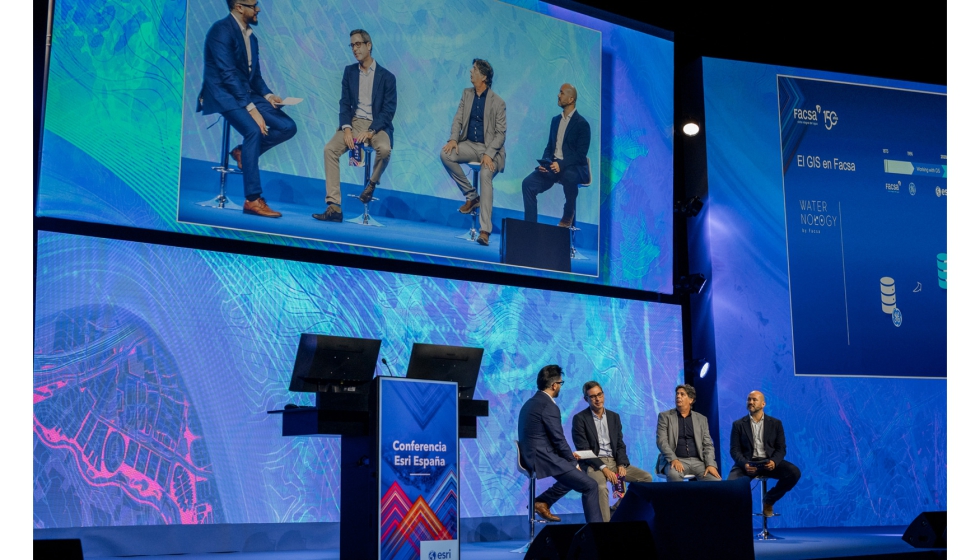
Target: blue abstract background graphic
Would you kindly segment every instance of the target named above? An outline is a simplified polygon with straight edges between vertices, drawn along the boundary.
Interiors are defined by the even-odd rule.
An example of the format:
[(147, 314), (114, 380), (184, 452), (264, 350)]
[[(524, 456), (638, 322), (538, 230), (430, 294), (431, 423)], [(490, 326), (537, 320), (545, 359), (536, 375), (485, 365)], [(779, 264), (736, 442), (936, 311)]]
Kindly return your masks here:
[(907, 525), (920, 511), (947, 509), (946, 380), (835, 378), (797, 377), (793, 371), (789, 287), (776, 74), (783, 74), (945, 93), (945, 88), (705, 58), (704, 79), (710, 196), (706, 206), (707, 236), (712, 269), (706, 296), (710, 299), (714, 324), (722, 462), (726, 471), (733, 464), (727, 454), (731, 422), (745, 415), (745, 398), (750, 390), (761, 390), (767, 397), (766, 413), (783, 420), (788, 450), (786, 458), (801, 468), (804, 478), (778, 505), (785, 527)]
[[(560, 363), (567, 372), (568, 390), (558, 399), (569, 441), (572, 415), (586, 406), (576, 389), (592, 378), (603, 384), (609, 408), (621, 413), (632, 463), (650, 468), (656, 459), (655, 422), (657, 413), (672, 406), (673, 387), (684, 377), (679, 306), (386, 273), (42, 232), (38, 233), (35, 347), (34, 528), (177, 523), (262, 523), (339, 521), (339, 437), (282, 438), (279, 417), (265, 413), (289, 403), (312, 404), (311, 395), (287, 392), (298, 338), (304, 332), (382, 339), (382, 353), (398, 376), (404, 375), (413, 342), (486, 348), (475, 398), (489, 400), (491, 416), (480, 420), (479, 438), (460, 442), (460, 517), (520, 515), (527, 482), (515, 469), (516, 411), (533, 394), (536, 371), (548, 363)], [(151, 502), (133, 493), (130, 482), (148, 479), (150, 470), (161, 491)], [(572, 496), (557, 503), (558, 512), (581, 511), (577, 500)], [(123, 450), (146, 448), (146, 460), (129, 459)], [(52, 413), (50, 395), (59, 395), (57, 414)], [(196, 501), (167, 500), (169, 496), (192, 496)], [(91, 463), (101, 478), (81, 471)], [(149, 452), (159, 456), (151, 470)]]
[[(408, 193), (427, 192), (458, 198), (434, 154), (442, 143), (472, 58), (497, 53), (495, 89), (508, 93), (508, 169), (498, 177), (501, 210), (521, 208), (519, 183), (543, 148), (548, 118), (558, 113), (555, 101), (560, 74), (580, 81), (581, 111), (593, 118), (593, 189), (582, 192), (583, 210), (597, 226), (598, 260), (589, 276), (522, 270), (527, 273), (668, 293), (672, 292), (672, 275), (673, 47), (672, 42), (543, 3), (522, 1), (508, 3), (471, 0), (416, 10), (411, 3), (380, 3), (360, 15), (378, 23), (376, 53), (381, 64), (406, 66), (399, 78), (399, 108), (396, 118), (396, 150), (432, 157), (390, 166), (391, 177)], [(185, 100), (200, 88), (200, 40), (212, 20), (205, 9), (220, 11), (220, 3), (149, 0), (126, 2), (107, 0), (93, 3), (59, 2), (56, 6), (37, 209), (38, 215), (445, 264), (461, 263), (450, 258), (396, 250), (199, 226), (177, 221), (182, 151), (211, 159), (219, 132), (201, 129), (212, 122), (185, 108)], [(340, 66), (350, 63), (346, 35), (355, 20), (326, 24), (314, 18), (283, 33), (275, 27), (305, 16), (296, 4), (269, 1), (256, 32), (262, 41), (262, 57), (285, 58), (280, 65), (265, 64), (262, 71), (277, 92), (307, 99), (291, 111), (301, 111), (307, 125), (296, 142), (316, 148), (297, 160), (279, 146), (262, 163), (313, 180), (322, 173), (315, 156), (321, 152), (325, 132), (335, 127)], [(477, 4), (497, 15), (508, 34), (457, 34), (453, 17), (476, 14)], [(411, 88), (412, 76), (433, 76), (443, 69), (452, 84), (439, 86), (447, 95), (439, 97)], [(542, 196), (543, 212), (557, 215), (562, 196)], [(339, 5), (315, 3), (305, 14), (333, 15)], [(514, 270), (495, 263), (466, 262), (464, 266), (492, 270)], [(299, 64), (304, 58), (324, 62), (320, 70)], [(421, 34), (432, 39), (404, 45), (398, 42)], [(484, 41), (490, 54), (463, 47)], [(526, 73), (549, 83), (530, 88)], [(444, 61), (439, 68), (422, 60)], [(432, 31), (448, 26), (445, 35)]]

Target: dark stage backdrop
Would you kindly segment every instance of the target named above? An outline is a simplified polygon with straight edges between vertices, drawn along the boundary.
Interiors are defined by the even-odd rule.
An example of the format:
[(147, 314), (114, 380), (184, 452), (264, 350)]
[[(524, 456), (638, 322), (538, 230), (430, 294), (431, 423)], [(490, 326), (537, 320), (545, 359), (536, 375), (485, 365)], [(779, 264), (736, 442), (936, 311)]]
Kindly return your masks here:
[(720, 442), (726, 473), (732, 464), (728, 451), (731, 422), (744, 415), (746, 394), (755, 388), (766, 393), (768, 413), (784, 422), (789, 460), (801, 467), (803, 480), (778, 506), (784, 526), (905, 525), (923, 510), (945, 510), (947, 494), (945, 227), (945, 88), (721, 60), (704, 59), (705, 116), (710, 194), (703, 223), (711, 269), (708, 291), (716, 345)]
[[(108, 0), (98, 3), (56, 2), (37, 206), (37, 215), (136, 227), (525, 274), (666, 293), (672, 293), (673, 89), (673, 43), (669, 40), (541, 2), (480, 0), (368, 2), (355, 8), (343, 1), (266, 0), (254, 31), (260, 42), (261, 70), (270, 88), (280, 95), (302, 97), (304, 102), (284, 109), (297, 122), (297, 136), (261, 157), (264, 197), (285, 216), (275, 221), (197, 205), (218, 193), (217, 165), (222, 135), (218, 115), (204, 116), (195, 109), (203, 78), (203, 40), (211, 24), (229, 15), (221, 0)], [(494, 232), (499, 232), (503, 217), (523, 217), (522, 179), (534, 169), (546, 146), (551, 118), (560, 113), (556, 97), (563, 82), (571, 82), (579, 88), (578, 112), (591, 124), (592, 185), (578, 191), (576, 245), (588, 259), (573, 261), (572, 274), (502, 265), (496, 243), (488, 248), (454, 238), (469, 228), (469, 219), (456, 211), (463, 197), (440, 164), (439, 151), (447, 140), (462, 90), (470, 85), (468, 72), (473, 58), (487, 58), (495, 68), (493, 89), (507, 103), (506, 169), (494, 179)], [(338, 104), (344, 67), (354, 63), (347, 32), (361, 27), (371, 32), (376, 60), (396, 76), (398, 96), (392, 155), (372, 212), (387, 228), (321, 223), (310, 216), (324, 209), (323, 147), (338, 128)], [(557, 224), (565, 197), (560, 186), (539, 196), (541, 222)], [(342, 161), (343, 194), (359, 194), (364, 174)], [(228, 195), (242, 204), (241, 176), (230, 176)], [(351, 219), (364, 210), (360, 202), (344, 197), (345, 216)]]
[[(381, 353), (397, 376), (405, 374), (413, 342), (485, 347), (485, 355), (475, 398), (490, 400), (491, 417), (480, 420), (479, 438), (461, 442), (460, 517), (514, 516), (523, 512), (527, 481), (516, 469), (517, 412), (533, 393), (536, 373), (544, 364), (559, 363), (566, 369), (567, 387), (558, 400), (567, 433), (574, 413), (584, 408), (580, 385), (593, 378), (604, 384), (609, 408), (621, 413), (632, 462), (650, 470), (657, 456), (654, 433), (657, 413), (672, 406), (673, 387), (684, 377), (680, 306), (385, 273), (71, 235), (38, 233), (34, 365), (34, 528), (169, 524), (323, 522), (339, 521), (339, 437), (282, 438), (280, 417), (265, 413), (289, 403), (312, 404), (312, 394), (290, 394), (287, 389), (301, 332), (382, 339)], [(557, 505), (558, 512), (581, 512), (580, 501), (573, 494)]]

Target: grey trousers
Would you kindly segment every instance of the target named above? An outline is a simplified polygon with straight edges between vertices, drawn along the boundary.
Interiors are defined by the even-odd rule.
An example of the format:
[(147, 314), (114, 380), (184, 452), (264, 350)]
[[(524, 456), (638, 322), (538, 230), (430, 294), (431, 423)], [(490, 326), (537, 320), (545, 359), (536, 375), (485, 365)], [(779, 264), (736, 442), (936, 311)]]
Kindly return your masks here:
[[(586, 470), (586, 474), (598, 483), (599, 491), (599, 505), (602, 515), (602, 521), (607, 522), (610, 520), (609, 495), (608, 483), (601, 469), (597, 470), (589, 465)], [(636, 482), (652, 482), (652, 475), (646, 471), (633, 466), (627, 466), (625, 481), (629, 483)], [(599, 459), (615, 473), (617, 469), (615, 459), (611, 457), (600, 457)]]
[(480, 231), (492, 232), (493, 178), (499, 171), (492, 171), (484, 165), (480, 171), (480, 192), (471, 184), (467, 176), (468, 170), (464, 171), (460, 163), (479, 162), (486, 150), (485, 144), (466, 141), (458, 143), (458, 151), (452, 150), (447, 154), (440, 149), (441, 160), (449, 175), (454, 180), (467, 201), (480, 197)]
[(671, 482), (676, 482), (683, 481), (685, 475), (694, 474), (699, 481), (720, 481), (720, 478), (706, 473), (706, 464), (697, 458), (678, 458), (684, 468), (683, 472), (678, 472), (668, 463), (666, 469), (667, 480)]
[[(339, 160), (349, 151), (344, 139), (343, 130), (338, 130), (333, 137), (324, 147), (324, 158), (326, 185), (326, 204), (341, 204), (340, 175), (340, 165)], [(373, 173), (370, 180), (375, 183), (379, 183), (382, 175), (389, 162), (391, 153), (391, 142), (386, 132), (378, 130), (367, 144), (375, 150)], [(354, 117), (351, 122), (352, 132), (355, 137), (369, 129), (372, 121)]]

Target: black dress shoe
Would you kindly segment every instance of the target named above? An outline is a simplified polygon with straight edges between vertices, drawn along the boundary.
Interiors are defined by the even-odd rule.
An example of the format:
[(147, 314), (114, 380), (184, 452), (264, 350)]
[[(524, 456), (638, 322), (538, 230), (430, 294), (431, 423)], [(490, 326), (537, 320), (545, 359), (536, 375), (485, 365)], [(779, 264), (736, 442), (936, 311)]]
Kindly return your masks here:
[(320, 221), (335, 222), (343, 222), (343, 216), (340, 205), (330, 204), (323, 213), (318, 213), (312, 214), (312, 217)]

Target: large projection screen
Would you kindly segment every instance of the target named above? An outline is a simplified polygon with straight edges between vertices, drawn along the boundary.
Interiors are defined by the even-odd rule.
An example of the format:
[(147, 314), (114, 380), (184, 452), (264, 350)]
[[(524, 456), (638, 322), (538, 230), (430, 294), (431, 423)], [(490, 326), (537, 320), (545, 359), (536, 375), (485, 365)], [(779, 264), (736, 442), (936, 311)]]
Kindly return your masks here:
[[(484, 0), (372, 2), (358, 8), (339, 1), (273, 0), (263, 1), (250, 31), (256, 46), (255, 69), (271, 92), (303, 101), (278, 110), (295, 124), (293, 136), (261, 153), (254, 173), (243, 158), (248, 180), (280, 218), (243, 213), (247, 180), (231, 157), (221, 190), (226, 114), (206, 103), (197, 111), (205, 87), (216, 87), (219, 63), (207, 66), (204, 52), (221, 43), (214, 32), (235, 25), (224, 2), (199, 0), (123, 2), (108, 0), (96, 11), (87, 3), (57, 2), (36, 215), (532, 275), (667, 293), (672, 293), (673, 43), (667, 39), (541, 2)], [(357, 198), (365, 184), (364, 167), (351, 166), (347, 152), (339, 158), (339, 224), (313, 219), (327, 208), (325, 146), (340, 127), (339, 103), (346, 68), (357, 63), (349, 46), (351, 30), (369, 31), (375, 64), (391, 74), (391, 156), (367, 210), (377, 227), (362, 226), (366, 206)], [(487, 222), (459, 213), (465, 195), (443, 165), (442, 156), (475, 59), (484, 59), (493, 66), (495, 142), (501, 142), (493, 178), (479, 185)], [(525, 191), (526, 178), (534, 174), (553, 137), (553, 119), (563, 112), (558, 95), (564, 83), (576, 87), (575, 116), (588, 126), (575, 125), (567, 144), (576, 146), (585, 161), (570, 166), (566, 178), (552, 177), (550, 189)], [(560, 229), (573, 248), (567, 270), (544, 259), (521, 260), (501, 253), (503, 221), (531, 220), (534, 200), (539, 224)], [(489, 246), (457, 237), (486, 228), (489, 222)], [(229, 150), (244, 142), (234, 126), (226, 140)], [(541, 242), (543, 251), (558, 251), (556, 244)], [(208, 205), (223, 194), (223, 208)], [(462, 173), (472, 182), (470, 167), (462, 165)]]

